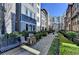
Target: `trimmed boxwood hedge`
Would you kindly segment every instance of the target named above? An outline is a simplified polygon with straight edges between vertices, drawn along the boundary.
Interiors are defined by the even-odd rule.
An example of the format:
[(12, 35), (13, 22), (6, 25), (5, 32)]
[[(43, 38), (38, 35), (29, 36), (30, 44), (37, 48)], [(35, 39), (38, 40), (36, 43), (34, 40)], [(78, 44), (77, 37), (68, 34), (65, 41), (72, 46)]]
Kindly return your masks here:
[(77, 38), (78, 34), (77, 32), (69, 31), (58, 31), (64, 35), (64, 37), (65, 37), (72, 41), (74, 41), (72, 42), (78, 45), (79, 45), (79, 40), (78, 36)]
[(74, 39), (75, 37), (76, 39), (77, 33), (76, 32), (68, 31), (70, 32), (66, 32), (67, 37), (73, 41)]
[(41, 31), (37, 32), (35, 31), (29, 32), (25, 31), (19, 32), (15, 32), (8, 34), (7, 38), (8, 36), (11, 37), (15, 37), (13, 36), (18, 37), (24, 36), (25, 38), (29, 36), (29, 33), (33, 33), (37, 40), (38, 42), (39, 40), (40, 39), (45, 36), (47, 36), (48, 33), (51, 33), (55, 31), (53, 30), (49, 31)]
[(77, 34), (76, 32), (70, 31), (66, 31), (62, 30), (64, 31), (58, 31), (61, 33), (67, 38), (73, 41), (74, 38), (76, 38)]
[(37, 40), (37, 41), (42, 38), (42, 37), (47, 35), (47, 32), (45, 31), (41, 32), (37, 32), (34, 34)]

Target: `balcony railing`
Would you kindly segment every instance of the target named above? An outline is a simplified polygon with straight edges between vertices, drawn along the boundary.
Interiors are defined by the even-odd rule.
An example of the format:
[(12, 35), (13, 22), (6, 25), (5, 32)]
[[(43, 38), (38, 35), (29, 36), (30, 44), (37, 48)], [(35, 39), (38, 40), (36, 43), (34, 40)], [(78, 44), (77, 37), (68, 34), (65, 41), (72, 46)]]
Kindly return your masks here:
[[(21, 14), (21, 21), (23, 21), (31, 23), (36, 24), (36, 20), (30, 17), (23, 14)], [(12, 13), (12, 19), (15, 19), (16, 14)], [(20, 20), (20, 19), (19, 18), (19, 20)]]
[(76, 17), (74, 16), (78, 15), (79, 11), (79, 9), (76, 9), (72, 15), (73, 16), (70, 18)]
[(32, 18), (25, 15), (21, 14), (22, 18), (21, 16), (21, 21), (25, 21), (31, 23), (36, 24), (36, 20)]

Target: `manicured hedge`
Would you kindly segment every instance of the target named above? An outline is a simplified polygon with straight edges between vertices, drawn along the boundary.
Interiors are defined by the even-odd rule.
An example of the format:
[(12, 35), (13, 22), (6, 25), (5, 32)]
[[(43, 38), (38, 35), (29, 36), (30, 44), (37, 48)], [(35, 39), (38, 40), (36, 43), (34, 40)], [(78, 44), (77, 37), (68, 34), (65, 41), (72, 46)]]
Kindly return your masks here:
[(73, 41), (73, 43), (77, 44), (79, 47), (79, 38), (77, 37), (79, 37), (77, 32), (69, 31), (58, 31), (64, 35), (64, 37), (69, 38), (67, 39)]
[(34, 34), (37, 40), (41, 39), (42, 37), (47, 35), (47, 32), (45, 31), (41, 32), (37, 32)]
[(49, 33), (55, 32), (55, 30), (48, 30), (50, 31), (46, 31)]
[(42, 38), (42, 37), (47, 36), (48, 33), (51, 33), (55, 31), (53, 30), (49, 30), (51, 31), (41, 31), (37, 32), (35, 31), (29, 32), (25, 31), (19, 32), (15, 32), (8, 34), (10, 38), (11, 37), (15, 37), (13, 36), (18, 37), (24, 36), (26, 39), (29, 35), (29, 33), (33, 33), (37, 40), (37, 41)]
[(67, 38), (73, 41), (74, 39), (75, 37), (76, 39), (77, 33), (76, 32), (70, 31), (66, 31), (62, 30), (64, 31), (58, 31), (61, 33)]
[(75, 37), (76, 39), (77, 33), (76, 32), (68, 31), (70, 32), (66, 32), (67, 37), (73, 41), (74, 39)]

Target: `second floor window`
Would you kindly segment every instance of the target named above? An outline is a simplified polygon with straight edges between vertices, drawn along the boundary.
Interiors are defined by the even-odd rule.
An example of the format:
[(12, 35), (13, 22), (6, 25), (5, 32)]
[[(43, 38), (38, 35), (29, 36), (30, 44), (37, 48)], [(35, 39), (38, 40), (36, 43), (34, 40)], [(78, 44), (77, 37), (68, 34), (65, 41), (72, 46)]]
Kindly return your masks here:
[(79, 25), (79, 20), (77, 22)]
[(39, 22), (39, 17), (37, 17), (37, 22)]
[(36, 16), (35, 17), (35, 12), (34, 15), (34, 20)]
[(32, 3), (32, 6), (34, 6), (34, 3)]
[(39, 13), (39, 8), (37, 8), (37, 12)]
[(26, 7), (26, 14), (28, 17), (28, 9)]
[(79, 4), (77, 4), (77, 8), (79, 9)]
[(32, 17), (32, 12), (30, 10), (30, 17)]

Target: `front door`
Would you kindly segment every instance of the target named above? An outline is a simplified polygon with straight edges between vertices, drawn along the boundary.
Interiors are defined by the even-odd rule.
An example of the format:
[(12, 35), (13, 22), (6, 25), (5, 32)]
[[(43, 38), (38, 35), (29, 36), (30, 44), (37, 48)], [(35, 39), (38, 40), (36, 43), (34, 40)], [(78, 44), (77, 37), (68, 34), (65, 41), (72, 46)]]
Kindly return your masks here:
[(28, 24), (26, 24), (26, 31), (28, 31)]

